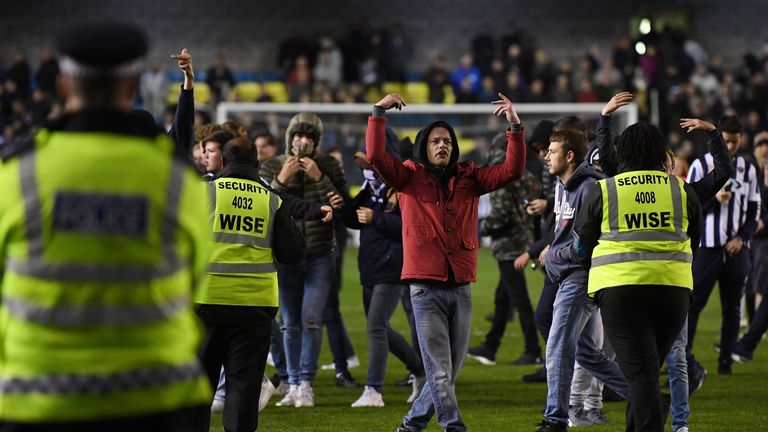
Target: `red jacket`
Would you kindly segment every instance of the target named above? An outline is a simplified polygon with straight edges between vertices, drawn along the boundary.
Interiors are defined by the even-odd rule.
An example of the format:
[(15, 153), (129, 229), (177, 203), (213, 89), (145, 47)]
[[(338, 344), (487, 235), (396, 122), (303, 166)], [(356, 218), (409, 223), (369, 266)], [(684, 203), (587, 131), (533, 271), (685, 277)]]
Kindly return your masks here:
[(525, 146), (524, 131), (507, 131), (508, 142), (505, 163), (479, 168), (471, 161), (458, 164), (455, 177), (450, 178), (447, 192), (439, 184), (439, 180), (421, 164), (410, 160), (402, 163), (389, 154), (385, 148), (385, 129), (387, 122), (386, 117), (369, 117), (366, 139), (367, 156), (373, 167), (384, 180), (398, 191), (402, 216), (404, 260), (401, 278), (405, 280), (427, 280), (446, 281), (448, 277), (448, 265), (453, 270), (455, 282), (460, 283), (474, 282), (476, 278), (478, 242), (478, 196), (500, 188), (523, 175), (525, 168)]

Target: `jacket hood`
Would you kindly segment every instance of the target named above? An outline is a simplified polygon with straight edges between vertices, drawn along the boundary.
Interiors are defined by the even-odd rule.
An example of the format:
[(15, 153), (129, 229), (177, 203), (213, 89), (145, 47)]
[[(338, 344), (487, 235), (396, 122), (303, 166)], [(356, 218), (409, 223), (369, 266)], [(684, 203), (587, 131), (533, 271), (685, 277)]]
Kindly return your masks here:
[(323, 130), (323, 124), (321, 119), (316, 115), (312, 113), (300, 113), (292, 117), (286, 130), (285, 137), (285, 151), (286, 155), (291, 156), (293, 155), (291, 147), (292, 138), (295, 133), (303, 133), (312, 136), (315, 141), (315, 146), (310, 156), (314, 156), (321, 145)]
[[(459, 146), (454, 129), (445, 121), (439, 120), (432, 123), (419, 131), (415, 140), (413, 153), (414, 161), (422, 164), (430, 170), (444, 171), (453, 172), (459, 158)], [(431, 130), (438, 127), (442, 127), (448, 130), (452, 141), (452, 151), (448, 165), (444, 168), (436, 167), (428, 161), (427, 152), (427, 141)]]
[(583, 181), (589, 179), (589, 178), (597, 180), (603, 179), (604, 177), (601, 173), (597, 172), (593, 166), (589, 165), (589, 163), (585, 160), (578, 166), (571, 177), (567, 181), (564, 186), (566, 190), (571, 191), (578, 187)]

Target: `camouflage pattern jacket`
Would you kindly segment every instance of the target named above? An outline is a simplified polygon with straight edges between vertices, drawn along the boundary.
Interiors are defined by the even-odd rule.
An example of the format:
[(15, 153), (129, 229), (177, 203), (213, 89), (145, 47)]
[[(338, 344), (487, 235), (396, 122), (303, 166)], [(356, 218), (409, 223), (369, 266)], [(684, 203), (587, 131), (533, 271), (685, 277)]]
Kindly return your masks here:
[[(526, 201), (538, 198), (540, 194), (540, 184), (534, 175), (527, 171), (521, 178), (510, 183), (506, 186), (490, 193), (491, 207), (491, 212), (481, 223), (481, 231), (483, 235), (491, 236), (491, 247), (494, 258), (500, 261), (507, 260), (513, 260), (520, 256), (534, 240), (533, 229), (534, 218), (528, 215), (525, 209)], [(488, 155), (488, 165), (503, 162), (506, 152), (506, 139), (494, 139)]]

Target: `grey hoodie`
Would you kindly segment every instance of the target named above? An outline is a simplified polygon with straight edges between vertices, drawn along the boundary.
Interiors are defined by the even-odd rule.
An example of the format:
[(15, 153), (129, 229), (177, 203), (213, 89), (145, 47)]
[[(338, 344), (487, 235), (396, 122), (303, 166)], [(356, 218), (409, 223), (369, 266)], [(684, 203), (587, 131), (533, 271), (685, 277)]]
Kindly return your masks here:
[(573, 229), (576, 216), (594, 183), (604, 177), (585, 161), (578, 166), (573, 174), (564, 185), (559, 179), (556, 184), (554, 210), (555, 214), (555, 226), (554, 239), (545, 260), (546, 271), (551, 279), (559, 284), (567, 280), (576, 283), (587, 283), (587, 273), (580, 263), (571, 258), (570, 250), (573, 242)]

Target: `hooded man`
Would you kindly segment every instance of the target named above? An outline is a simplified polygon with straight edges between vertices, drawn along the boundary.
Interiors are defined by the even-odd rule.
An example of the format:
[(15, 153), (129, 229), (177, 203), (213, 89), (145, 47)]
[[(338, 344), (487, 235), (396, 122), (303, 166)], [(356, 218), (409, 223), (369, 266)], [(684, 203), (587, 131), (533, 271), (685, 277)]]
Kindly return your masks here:
[[(283, 333), (290, 387), (288, 394), (277, 406), (314, 406), (314, 396), (311, 384), (315, 377), (321, 342), (323, 313), (332, 283), (334, 268), (333, 250), (335, 246), (334, 225), (315, 220), (295, 219), (298, 228), (304, 235), (306, 247), (306, 257), (296, 265), (277, 264), (281, 316), (283, 320)], [(345, 179), (338, 161), (332, 157), (318, 152), (322, 137), (323, 125), (319, 117), (311, 113), (299, 113), (290, 120), (286, 133), (286, 154), (275, 157), (261, 164), (259, 175), (279, 192), (296, 196), (306, 201), (330, 205), (329, 196), (345, 189)]]
[(398, 94), (389, 94), (376, 104), (368, 125), (366, 140), (367, 155), (374, 169), (388, 185), (398, 191), (402, 215), (404, 258), (401, 279), (409, 282), (415, 320), (428, 382), (397, 430), (403, 432), (425, 430), (434, 412), (441, 427), (453, 431), (465, 431), (466, 427), (459, 411), (455, 393), (455, 382), (466, 356), (470, 333), (471, 307), (470, 283), (476, 280), (478, 240), (477, 232), (478, 204), (479, 197), (521, 177), (524, 172), (525, 146), (523, 128), (511, 102), (502, 95), (494, 114), (505, 114), (512, 127), (507, 132), (508, 142), (504, 164), (479, 168), (471, 161), (458, 164), (459, 148), (454, 129), (444, 121), (433, 122), (419, 132), (416, 139), (413, 161), (401, 162), (387, 151), (385, 146), (386, 110), (394, 107), (400, 109), (406, 104)]

